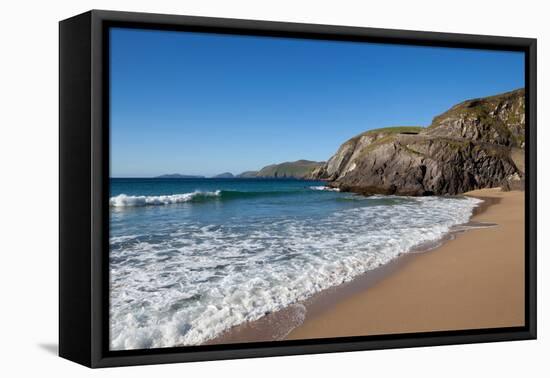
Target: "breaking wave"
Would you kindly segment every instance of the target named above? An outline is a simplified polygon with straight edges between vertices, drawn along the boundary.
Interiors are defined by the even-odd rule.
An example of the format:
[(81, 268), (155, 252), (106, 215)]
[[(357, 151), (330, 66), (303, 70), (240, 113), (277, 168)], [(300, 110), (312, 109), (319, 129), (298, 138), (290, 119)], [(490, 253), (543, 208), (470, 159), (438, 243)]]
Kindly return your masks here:
[[(167, 205), (191, 202), (202, 202), (210, 200), (223, 200), (242, 199), (260, 197), (277, 197), (291, 195), (298, 195), (306, 193), (305, 189), (298, 190), (274, 191), (244, 191), (226, 190), (204, 191), (196, 191), (188, 193), (165, 195), (146, 196), (142, 195), (137, 196), (133, 195), (121, 194), (110, 198), (109, 202), (111, 207), (133, 207), (161, 205)], [(321, 186), (311, 186), (306, 189), (325, 191), (340, 191), (336, 188), (332, 188)]]
[(198, 191), (187, 193), (170, 195), (148, 196), (134, 196), (123, 194), (111, 197), (109, 202), (111, 207), (135, 207), (153, 205), (165, 205), (204, 200), (210, 198), (220, 197), (221, 191), (218, 190), (213, 192), (204, 192)]

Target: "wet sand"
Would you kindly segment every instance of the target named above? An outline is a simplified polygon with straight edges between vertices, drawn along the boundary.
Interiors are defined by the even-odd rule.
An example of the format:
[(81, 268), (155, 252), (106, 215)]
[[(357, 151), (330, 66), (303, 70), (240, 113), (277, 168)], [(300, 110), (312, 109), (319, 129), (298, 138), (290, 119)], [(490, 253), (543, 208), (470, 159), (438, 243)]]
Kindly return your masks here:
[(474, 191), (466, 194), (485, 200), (484, 204), (478, 208), (471, 220), (472, 226), (497, 225), (492, 227), (482, 227), (455, 234), (428, 252), (406, 254), (382, 267), (369, 272), (351, 282), (323, 291), (310, 299), (259, 319), (233, 328), (207, 344), (266, 341), (286, 339), (303, 339), (432, 331), (520, 326), (524, 325), (524, 191), (502, 192), (497, 188)]

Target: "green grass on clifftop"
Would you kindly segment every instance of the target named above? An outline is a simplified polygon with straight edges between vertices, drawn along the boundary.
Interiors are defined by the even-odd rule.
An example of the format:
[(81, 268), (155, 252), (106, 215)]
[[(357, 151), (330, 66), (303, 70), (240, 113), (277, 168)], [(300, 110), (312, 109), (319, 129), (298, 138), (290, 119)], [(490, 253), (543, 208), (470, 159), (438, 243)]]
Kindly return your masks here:
[(424, 129), (424, 127), (418, 126), (395, 126), (393, 127), (388, 127), (375, 129), (367, 131), (360, 135), (364, 135), (372, 133), (372, 134), (385, 133), (407, 133), (416, 134), (420, 132)]

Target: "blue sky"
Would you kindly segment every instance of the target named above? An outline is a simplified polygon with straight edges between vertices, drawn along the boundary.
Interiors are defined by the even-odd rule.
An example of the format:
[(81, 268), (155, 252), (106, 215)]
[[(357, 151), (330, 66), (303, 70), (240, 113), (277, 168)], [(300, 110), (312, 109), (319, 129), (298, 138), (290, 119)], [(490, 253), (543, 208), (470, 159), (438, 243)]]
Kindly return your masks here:
[(300, 159), (326, 161), (345, 140), (366, 130), (397, 125), (428, 125), (433, 117), (465, 99), (496, 94), (525, 86), (523, 53), (308, 40), (224, 35), (115, 28), (111, 30), (111, 177), (147, 177), (168, 173), (212, 175), (228, 171), (236, 174), (248, 170), (255, 170), (269, 164)]

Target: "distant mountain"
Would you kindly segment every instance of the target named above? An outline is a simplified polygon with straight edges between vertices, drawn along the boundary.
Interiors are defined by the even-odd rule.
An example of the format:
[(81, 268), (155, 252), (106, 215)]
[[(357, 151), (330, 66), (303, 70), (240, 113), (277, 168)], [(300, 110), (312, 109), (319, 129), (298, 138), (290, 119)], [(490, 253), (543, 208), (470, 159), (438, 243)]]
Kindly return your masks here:
[(258, 171), (246, 171), (242, 173), (236, 176), (236, 177), (241, 178), (253, 178), (257, 176)]
[(213, 176), (213, 178), (232, 178), (236, 177), (231, 173), (229, 172), (226, 172)]
[(166, 174), (158, 176), (154, 177), (156, 178), (165, 178), (172, 179), (191, 178), (205, 178), (205, 176), (195, 175), (174, 174), (173, 174)]
[(292, 162), (285, 162), (278, 164), (267, 165), (258, 171), (249, 171), (241, 173), (238, 177), (251, 178), (251, 177), (264, 178), (294, 178), (301, 179), (310, 177), (314, 171), (324, 166), (325, 162), (318, 162), (306, 160), (300, 160)]

